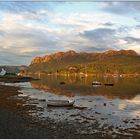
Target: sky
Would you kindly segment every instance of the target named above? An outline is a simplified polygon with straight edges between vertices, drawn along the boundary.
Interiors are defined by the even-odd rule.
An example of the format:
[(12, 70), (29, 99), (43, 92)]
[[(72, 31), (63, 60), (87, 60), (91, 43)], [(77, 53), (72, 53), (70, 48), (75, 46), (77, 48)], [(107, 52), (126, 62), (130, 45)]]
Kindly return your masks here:
[(140, 55), (140, 2), (37, 2), (33, 2), (0, 2), (0, 65), (29, 65), (32, 59), (37, 56), (41, 56), (62, 51), (74, 50), (78, 52), (102, 52), (108, 50), (133, 49)]

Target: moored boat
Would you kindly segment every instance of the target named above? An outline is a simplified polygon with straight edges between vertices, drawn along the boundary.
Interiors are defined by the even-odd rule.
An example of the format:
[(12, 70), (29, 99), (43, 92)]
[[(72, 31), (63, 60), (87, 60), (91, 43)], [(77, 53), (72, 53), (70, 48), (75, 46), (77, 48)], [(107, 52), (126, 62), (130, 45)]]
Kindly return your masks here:
[(48, 100), (47, 103), (48, 106), (53, 106), (60, 107), (69, 106), (73, 106), (73, 105), (75, 101), (73, 100)]
[(61, 85), (64, 85), (66, 83), (64, 82), (60, 82)]
[(108, 86), (114, 86), (114, 84), (112, 83), (106, 83), (103, 85)]
[(102, 83), (97, 81), (93, 81), (92, 84), (93, 85), (102, 85)]

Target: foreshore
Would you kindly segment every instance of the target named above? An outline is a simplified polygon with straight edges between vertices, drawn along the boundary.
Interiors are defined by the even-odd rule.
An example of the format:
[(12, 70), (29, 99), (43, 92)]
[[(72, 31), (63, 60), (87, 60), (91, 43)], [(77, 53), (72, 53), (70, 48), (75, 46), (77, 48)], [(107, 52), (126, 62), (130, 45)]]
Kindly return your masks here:
[[(19, 92), (20, 88), (21, 87), (19, 87), (0, 85), (0, 138), (2, 139), (6, 139), (10, 138), (15, 139), (26, 139), (24, 138), (32, 139), (37, 138), (44, 139), (59, 138), (61, 139), (66, 138), (64, 139), (71, 138), (90, 138), (94, 139), (99, 138), (114, 138), (112, 134), (108, 133), (113, 129), (111, 128), (108, 130), (103, 130), (101, 127), (99, 131), (96, 130), (98, 129), (98, 122), (96, 121), (92, 124), (92, 128), (86, 128), (85, 122), (80, 123), (75, 120), (71, 122), (63, 121), (57, 122), (50, 118), (44, 118), (44, 120), (40, 120), (37, 116), (31, 116), (28, 111), (32, 111), (36, 112), (39, 109), (41, 109), (36, 106), (32, 105), (26, 105), (26, 101), (31, 99), (29, 99), (28, 97), (24, 97), (20, 98), (16, 95), (21, 94), (23, 94)], [(131, 133), (131, 135), (126, 135), (122, 133), (118, 134), (115, 134), (115, 138), (140, 138), (139, 130), (139, 126), (134, 130), (136, 131), (124, 130), (124, 132)], [(81, 128), (92, 129), (92, 132), (90, 129), (90, 133), (87, 133), (81, 132), (77, 133), (77, 129), (83, 129)], [(94, 121), (94, 116), (93, 119)]]
[(1, 85), (0, 88), (0, 139), (22, 139), (29, 138), (27, 139), (42, 138), (46, 138), (44, 139), (51, 138), (79, 138), (79, 136), (74, 134), (76, 127), (73, 127), (73, 124), (69, 125), (65, 122), (56, 123), (52, 120), (47, 118), (46, 119), (45, 121), (39, 121), (38, 118), (34, 118), (26, 113), (30, 110), (37, 110), (37, 108), (32, 106), (21, 106), (24, 104), (24, 100), (16, 100), (15, 97), (13, 101), (13, 99), (16, 95), (21, 94), (17, 91), (21, 88), (16, 87), (6, 86)]

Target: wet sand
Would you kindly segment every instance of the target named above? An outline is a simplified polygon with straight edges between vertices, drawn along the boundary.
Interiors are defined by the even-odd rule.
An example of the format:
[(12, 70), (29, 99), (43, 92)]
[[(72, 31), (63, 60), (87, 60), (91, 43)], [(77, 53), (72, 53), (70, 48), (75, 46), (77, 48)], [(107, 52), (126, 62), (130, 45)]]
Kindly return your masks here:
[[(27, 105), (26, 102), (27, 100), (31, 100), (27, 97), (19, 97), (16, 95), (21, 94), (18, 90), (20, 90), (20, 88), (18, 87), (1, 85), (0, 88), (0, 137), (1, 139), (10, 138), (16, 139), (23, 138), (27, 138), (31, 139), (36, 138), (46, 138), (44, 139), (51, 138), (76, 138), (90, 138), (94, 139), (99, 138), (140, 138), (140, 131), (139, 133), (140, 127), (138, 123), (138, 127), (135, 130), (133, 129), (124, 130), (124, 132), (119, 134), (119, 133), (115, 134), (115, 137), (113, 137), (113, 134), (109, 133), (112, 128), (110, 128), (106, 130), (103, 129), (105, 128), (100, 128), (100, 131), (94, 132), (98, 129), (99, 129), (98, 125), (99, 125), (97, 121), (95, 120), (91, 127), (86, 127), (86, 122), (84, 122), (80, 123), (76, 120), (69, 122), (65, 121), (61, 121), (57, 122), (50, 118), (44, 118), (44, 120), (40, 120), (37, 116), (31, 116), (28, 111), (33, 111), (35, 112), (44, 108), (40, 108), (35, 105)], [(90, 133), (85, 133), (81, 131), (80, 130), (77, 134), (77, 129), (82, 130), (82, 129), (86, 129), (90, 131)], [(126, 132), (132, 134), (130, 135), (125, 135)], [(68, 110), (70, 109), (72, 108), (68, 108)]]

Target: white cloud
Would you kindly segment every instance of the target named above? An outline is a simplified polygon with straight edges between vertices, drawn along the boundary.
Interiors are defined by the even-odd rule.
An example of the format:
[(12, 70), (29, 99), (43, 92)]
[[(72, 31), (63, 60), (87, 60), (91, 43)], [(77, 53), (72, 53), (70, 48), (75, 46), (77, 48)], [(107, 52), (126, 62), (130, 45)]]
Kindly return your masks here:
[[(5, 63), (9, 64), (14, 63), (14, 57), (15, 59), (15, 64), (17, 61), (18, 65), (21, 61), (21, 64), (27, 63), (27, 58), (29, 59), (28, 64), (29, 64), (31, 59), (37, 55), (43, 55), (49, 53), (60, 51), (65, 51), (71, 49), (78, 51), (99, 51), (107, 49), (118, 48), (122, 49), (133, 48), (140, 52), (139, 45), (135, 42), (128, 43), (128, 40), (125, 40), (126, 37), (132, 37), (139, 38), (140, 30), (134, 29), (129, 30), (129, 25), (134, 23), (129, 18), (123, 17), (113, 16), (107, 13), (100, 13), (102, 12), (96, 13), (92, 12), (86, 13), (71, 13), (67, 14), (63, 13), (54, 13), (43, 9), (33, 12), (26, 11), (18, 12), (14, 12), (0, 11), (0, 50), (1, 60)], [(109, 32), (109, 34), (101, 34), (103, 33), (100, 29), (97, 36), (96, 32), (90, 35), (90, 38), (86, 36), (81, 36), (80, 32), (81, 33), (85, 33), (98, 30), (99, 29), (108, 28), (109, 31), (116, 31), (114, 32)], [(102, 8), (108, 6), (106, 5), (102, 5)], [(6, 59), (4, 55), (1, 54), (6, 54)], [(131, 22), (128, 23), (128, 19)], [(124, 27), (128, 27), (126, 30)], [(18, 57), (19, 61), (16, 60)], [(19, 58), (23, 58), (21, 60)], [(4, 60), (7, 59), (7, 61)]]

